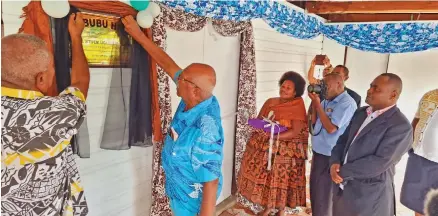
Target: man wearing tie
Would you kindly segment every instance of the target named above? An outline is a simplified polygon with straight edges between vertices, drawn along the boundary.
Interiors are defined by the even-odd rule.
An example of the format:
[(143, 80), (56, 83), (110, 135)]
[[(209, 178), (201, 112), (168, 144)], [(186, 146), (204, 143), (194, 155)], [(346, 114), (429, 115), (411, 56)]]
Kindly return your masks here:
[(395, 166), (403, 155), (409, 149), (412, 138), (412, 127), (407, 119), (395, 105), (402, 90), (402, 81), (396, 74), (386, 73), (379, 76), (372, 82), (368, 91), (366, 101), (371, 106), (358, 109), (345, 132), (338, 140), (332, 151), (330, 172), (332, 179), (335, 184), (333, 192), (333, 215), (340, 216), (393, 216), (395, 211), (395, 203), (393, 179), (395, 172)]

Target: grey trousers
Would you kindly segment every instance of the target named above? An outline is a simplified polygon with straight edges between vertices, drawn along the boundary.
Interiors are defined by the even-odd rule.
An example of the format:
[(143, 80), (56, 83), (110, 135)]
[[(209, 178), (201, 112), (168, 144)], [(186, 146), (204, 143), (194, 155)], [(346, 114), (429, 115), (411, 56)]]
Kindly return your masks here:
[(332, 200), (333, 194), (333, 187), (331, 178), (330, 173), (330, 167), (329, 161), (330, 157), (314, 152), (313, 151), (313, 156), (310, 177), (310, 195), (312, 212), (312, 216), (332, 216), (332, 208), (333, 204)]

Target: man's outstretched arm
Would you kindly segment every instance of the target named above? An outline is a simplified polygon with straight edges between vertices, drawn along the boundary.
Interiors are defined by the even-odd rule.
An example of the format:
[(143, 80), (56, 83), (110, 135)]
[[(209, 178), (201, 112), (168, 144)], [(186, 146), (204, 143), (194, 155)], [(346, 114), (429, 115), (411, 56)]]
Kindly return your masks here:
[(121, 19), (125, 27), (125, 30), (142, 46), (157, 63), (172, 79), (174, 78), (176, 73), (181, 69), (173, 60), (172, 58), (159, 47), (153, 43), (153, 41), (147, 38), (145, 34), (141, 30), (136, 21), (132, 16), (128, 16)]
[[(90, 80), (90, 74), (88, 62), (85, 55), (82, 45), (82, 39), (81, 35), (84, 28), (84, 23), (81, 12), (75, 14), (71, 14), (69, 18), (68, 29), (70, 33), (71, 38), (72, 58), (71, 82), (71, 86), (76, 87), (81, 91), (85, 98), (87, 97), (88, 93), (89, 86)], [(58, 90), (62, 91), (65, 89), (60, 89)]]

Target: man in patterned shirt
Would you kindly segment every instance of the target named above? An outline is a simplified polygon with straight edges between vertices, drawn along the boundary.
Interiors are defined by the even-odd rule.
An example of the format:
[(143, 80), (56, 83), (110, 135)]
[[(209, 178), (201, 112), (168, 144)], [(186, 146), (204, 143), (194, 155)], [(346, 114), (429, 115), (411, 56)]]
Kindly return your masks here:
[(192, 216), (196, 215), (207, 216), (214, 215), (216, 202), (222, 187), (222, 175), (221, 168), (223, 157), (223, 132), (220, 115), (220, 108), (216, 97), (212, 94), (216, 81), (214, 69), (208, 65), (196, 63), (192, 64), (183, 70), (162, 50), (146, 37), (132, 17), (128, 16), (122, 19), (126, 30), (150, 55), (164, 69), (177, 85), (177, 93), (182, 99), (172, 121), (170, 130), (165, 139), (164, 147), (162, 151), (162, 165), (164, 169), (166, 178), (166, 193), (170, 200), (170, 206), (174, 215), (179, 216)]
[(86, 114), (85, 99), (88, 91), (90, 75), (87, 61), (83, 51), (81, 35), (84, 27), (83, 16), (79, 13), (70, 15), (68, 27), (71, 37), (72, 59), (71, 86), (61, 92), (59, 96), (53, 97), (46, 96), (51, 86), (54, 75), (53, 64), (53, 57), (49, 52), (44, 41), (32, 35), (20, 34), (10, 35), (1, 39), (1, 92), (2, 96), (1, 101), (2, 142), (1, 207), (2, 215), (31, 215), (36, 216), (67, 215), (87, 215), (88, 210), (75, 161), (70, 144), (71, 136), (76, 134)]
[(425, 198), (428, 191), (432, 189), (438, 189), (438, 89), (433, 90), (428, 92), (422, 97), (416, 114), (412, 124), (414, 131), (414, 142), (412, 148), (409, 152), (409, 156), (400, 198), (401, 203), (416, 212), (416, 216), (420, 216), (424, 214), (423, 210)]

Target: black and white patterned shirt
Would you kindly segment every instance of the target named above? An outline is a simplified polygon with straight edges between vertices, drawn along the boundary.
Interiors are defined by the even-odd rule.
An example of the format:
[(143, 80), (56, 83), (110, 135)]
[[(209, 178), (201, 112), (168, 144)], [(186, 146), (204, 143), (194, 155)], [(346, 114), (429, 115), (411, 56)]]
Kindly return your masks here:
[(70, 143), (72, 136), (76, 134), (81, 124), (85, 120), (86, 110), (85, 99), (83, 95), (77, 88), (69, 87), (56, 97), (48, 97), (39, 92), (33, 91), (14, 89), (2, 87), (1, 109), (2, 135), (2, 145), (1, 204), (2, 215), (22, 215), (43, 216), (50, 215), (87, 215), (88, 209), (80, 179), (79, 174)]

